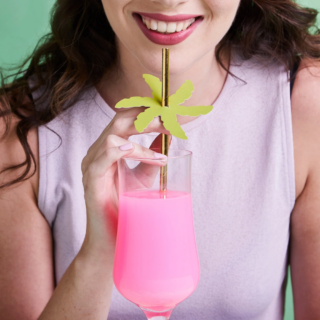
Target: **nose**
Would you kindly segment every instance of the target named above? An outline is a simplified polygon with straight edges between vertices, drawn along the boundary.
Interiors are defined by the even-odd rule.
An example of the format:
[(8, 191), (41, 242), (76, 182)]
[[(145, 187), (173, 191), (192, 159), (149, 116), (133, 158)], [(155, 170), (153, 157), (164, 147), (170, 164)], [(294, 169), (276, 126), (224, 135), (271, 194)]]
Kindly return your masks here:
[(181, 4), (188, 2), (190, 0), (150, 0), (155, 3), (159, 3), (162, 6), (166, 8), (174, 8)]

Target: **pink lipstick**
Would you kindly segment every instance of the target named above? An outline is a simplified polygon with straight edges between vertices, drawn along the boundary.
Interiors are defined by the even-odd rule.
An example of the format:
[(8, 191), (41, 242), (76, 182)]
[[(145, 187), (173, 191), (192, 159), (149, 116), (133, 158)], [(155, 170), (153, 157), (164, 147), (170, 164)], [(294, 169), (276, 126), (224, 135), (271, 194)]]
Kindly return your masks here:
[[(154, 43), (161, 45), (174, 45), (179, 43), (183, 41), (190, 36), (197, 27), (203, 20), (203, 17), (196, 15), (189, 15), (185, 14), (170, 16), (160, 14), (136, 12), (133, 16), (141, 30), (148, 39)], [(153, 24), (160, 23), (167, 26), (166, 22), (167, 23), (175, 25), (174, 22), (180, 23), (180, 25), (184, 23), (191, 23), (184, 31), (181, 27), (176, 31), (164, 32), (152, 30), (154, 28), (147, 27), (146, 22), (142, 21), (148, 18), (149, 24), (151, 20)], [(194, 21), (192, 24), (190, 21)]]

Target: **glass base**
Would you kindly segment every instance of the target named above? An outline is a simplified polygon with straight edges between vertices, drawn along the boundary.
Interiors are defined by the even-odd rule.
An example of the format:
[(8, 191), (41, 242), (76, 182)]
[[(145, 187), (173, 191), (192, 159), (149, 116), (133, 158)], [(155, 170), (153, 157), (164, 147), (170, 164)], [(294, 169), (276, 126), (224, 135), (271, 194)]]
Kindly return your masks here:
[(156, 311), (148, 309), (142, 308), (140, 307), (141, 309), (145, 314), (148, 320), (169, 320), (170, 317), (173, 310), (173, 308), (167, 310), (161, 311)]

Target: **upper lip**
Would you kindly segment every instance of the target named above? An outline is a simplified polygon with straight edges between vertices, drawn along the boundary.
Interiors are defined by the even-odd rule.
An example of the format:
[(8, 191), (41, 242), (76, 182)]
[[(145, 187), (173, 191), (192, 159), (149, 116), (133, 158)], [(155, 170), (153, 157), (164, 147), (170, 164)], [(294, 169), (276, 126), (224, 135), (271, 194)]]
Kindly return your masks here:
[(167, 22), (175, 22), (188, 20), (194, 18), (200, 17), (202, 15), (189, 14), (171, 15), (166, 15), (158, 13), (153, 13), (137, 12), (133, 12), (136, 14), (155, 20)]

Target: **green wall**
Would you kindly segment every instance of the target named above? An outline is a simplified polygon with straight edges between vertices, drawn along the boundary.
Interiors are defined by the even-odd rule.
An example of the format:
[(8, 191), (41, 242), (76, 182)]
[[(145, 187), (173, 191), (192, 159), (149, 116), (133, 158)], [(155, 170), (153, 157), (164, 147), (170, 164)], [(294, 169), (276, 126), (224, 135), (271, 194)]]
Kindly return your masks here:
[(25, 58), (27, 54), (31, 53), (39, 38), (48, 31), (49, 23), (49, 12), (55, 0), (0, 0), (0, 66), (8, 66), (12, 64), (15, 64)]
[[(31, 53), (39, 38), (48, 31), (48, 24), (49, 12), (55, 0), (0, 0), (0, 66), (5, 67), (16, 63), (20, 61), (29, 53)], [(290, 281), (288, 285), (286, 304), (286, 311), (285, 320), (294, 320), (291, 286)], [(320, 0), (301, 0), (297, 1), (302, 5), (312, 7), (318, 9), (320, 12)]]
[(314, 8), (320, 11), (320, 4), (319, 0), (298, 0), (300, 1), (295, 1), (297, 2), (303, 6), (310, 7), (310, 8)]

